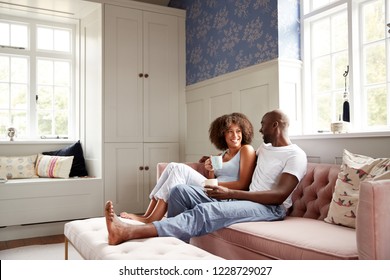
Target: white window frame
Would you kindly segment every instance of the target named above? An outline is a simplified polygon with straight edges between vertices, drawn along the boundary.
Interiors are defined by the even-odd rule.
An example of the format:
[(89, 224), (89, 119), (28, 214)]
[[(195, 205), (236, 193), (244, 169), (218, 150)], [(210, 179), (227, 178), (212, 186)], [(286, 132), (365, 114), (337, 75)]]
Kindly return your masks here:
[[(74, 141), (79, 138), (78, 124), (79, 118), (78, 110), (79, 106), (77, 101), (79, 92), (78, 75), (79, 75), (77, 58), (79, 57), (77, 48), (79, 32), (79, 25), (78, 21), (63, 21), (61, 18), (58, 22), (31, 18), (19, 17), (1, 14), (1, 19), (8, 22), (23, 23), (29, 25), (28, 33), (29, 47), (25, 49), (2, 48), (0, 53), (7, 55), (28, 57), (29, 62), (28, 93), (28, 117), (29, 123), (27, 126), (27, 136), (24, 138), (17, 138), (18, 142), (23, 141), (45, 141), (49, 140), (54, 141), (58, 140), (63, 142), (63, 138), (52, 135), (42, 139), (42, 135), (37, 135), (36, 131), (37, 127), (36, 102), (35, 98), (37, 89), (36, 78), (37, 65), (36, 64), (38, 58), (46, 58), (56, 60), (71, 60), (72, 65), (71, 74), (71, 90), (69, 104), (68, 135), (65, 139)], [(57, 28), (63, 28), (72, 30), (71, 44), (72, 54), (68, 55), (60, 52), (52, 51), (38, 51), (37, 48), (35, 31), (37, 26), (45, 26)], [(8, 140), (4, 135), (0, 135), (0, 140)]]
[[(382, 134), (389, 135), (390, 131), (390, 65), (387, 69), (387, 77), (388, 97), (387, 101), (388, 105), (387, 112), (387, 116), (388, 122), (385, 128), (369, 130), (358, 125), (361, 121), (360, 113), (363, 107), (362, 100), (364, 98), (363, 94), (356, 94), (363, 91), (362, 83), (360, 78), (362, 75), (359, 65), (362, 58), (361, 43), (356, 27), (362, 23), (360, 10), (360, 5), (367, 0), (341, 0), (330, 3), (327, 7), (320, 8), (305, 15), (304, 12), (303, 1), (301, 1), (301, 33), (303, 69), (303, 75), (302, 79), (303, 87), (303, 135), (324, 135), (314, 127), (313, 120), (315, 112), (313, 108), (313, 100), (311, 94), (311, 64), (304, 61), (310, 61), (310, 27), (308, 32), (307, 23), (309, 18), (317, 18), (323, 14), (332, 11), (342, 10), (340, 9), (347, 7), (348, 19), (348, 43), (349, 69), (350, 69), (348, 82), (350, 94), (349, 99), (351, 110), (351, 127), (350, 132), (357, 134)], [(390, 22), (390, 1), (386, 1), (386, 22)], [(385, 40), (388, 40), (387, 45), (387, 54), (390, 58), (390, 36)]]

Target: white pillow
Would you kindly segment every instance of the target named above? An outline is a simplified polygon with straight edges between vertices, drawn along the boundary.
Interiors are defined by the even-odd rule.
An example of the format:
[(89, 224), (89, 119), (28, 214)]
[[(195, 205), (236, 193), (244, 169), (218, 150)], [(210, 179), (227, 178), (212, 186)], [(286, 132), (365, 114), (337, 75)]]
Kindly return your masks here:
[(36, 166), (36, 173), (39, 177), (58, 178), (69, 178), (69, 175), (73, 160), (74, 156), (52, 156), (39, 154)]

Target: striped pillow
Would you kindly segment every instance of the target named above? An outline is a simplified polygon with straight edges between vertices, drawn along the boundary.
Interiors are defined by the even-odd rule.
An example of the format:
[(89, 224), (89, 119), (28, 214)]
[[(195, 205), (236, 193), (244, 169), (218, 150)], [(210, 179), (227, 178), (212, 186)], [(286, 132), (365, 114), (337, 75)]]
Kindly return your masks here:
[(74, 156), (51, 156), (39, 154), (38, 159), (36, 165), (36, 172), (39, 177), (58, 178), (69, 178), (69, 175), (73, 160)]

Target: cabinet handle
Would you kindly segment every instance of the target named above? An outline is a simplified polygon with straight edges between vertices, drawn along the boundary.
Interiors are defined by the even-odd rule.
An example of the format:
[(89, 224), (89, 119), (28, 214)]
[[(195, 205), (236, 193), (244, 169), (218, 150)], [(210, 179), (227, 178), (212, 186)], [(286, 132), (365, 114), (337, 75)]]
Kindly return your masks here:
[(143, 166), (140, 166), (139, 169), (140, 170), (142, 171), (144, 168)]
[(145, 170), (148, 171), (149, 169), (149, 167), (147, 166), (145, 166)]
[(143, 77), (143, 73), (139, 73), (139, 76), (140, 78)]
[(147, 74), (144, 75), (146, 79), (147, 78), (150, 76)]

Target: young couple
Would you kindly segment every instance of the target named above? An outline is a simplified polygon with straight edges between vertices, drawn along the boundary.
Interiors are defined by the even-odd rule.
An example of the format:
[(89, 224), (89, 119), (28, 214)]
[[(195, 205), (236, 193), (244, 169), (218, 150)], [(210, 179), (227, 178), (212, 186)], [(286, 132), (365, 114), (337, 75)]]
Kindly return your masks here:
[[(291, 143), (288, 134), (289, 119), (281, 110), (275, 110), (265, 114), (262, 119), (260, 132), (263, 136), (264, 142), (255, 153), (250, 144), (253, 138), (253, 127), (244, 114), (236, 113), (222, 116), (213, 121), (209, 130), (211, 142), (219, 149), (223, 151), (223, 168), (219, 170), (214, 170), (209, 158), (205, 162), (208, 178), (218, 178), (218, 186), (212, 186), (205, 192), (201, 186), (206, 178), (184, 164), (170, 163), (164, 171), (151, 195), (151, 201), (147, 211), (142, 217), (133, 214), (121, 213), (122, 217), (143, 221), (145, 225), (134, 225), (122, 222), (115, 214), (111, 201), (107, 202), (105, 208), (106, 221), (108, 232), (108, 244), (114, 245), (133, 239), (161, 236), (173, 236), (188, 242), (191, 237), (206, 234), (235, 223), (243, 222), (280, 220), (284, 218), (287, 210), (291, 205), (291, 194), (305, 173), (307, 165), (306, 154), (297, 146)], [(167, 211), (167, 219), (162, 218)]]

